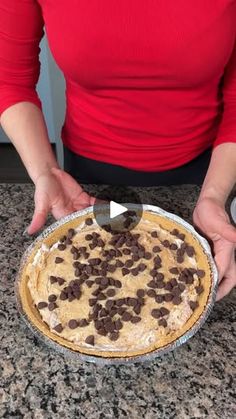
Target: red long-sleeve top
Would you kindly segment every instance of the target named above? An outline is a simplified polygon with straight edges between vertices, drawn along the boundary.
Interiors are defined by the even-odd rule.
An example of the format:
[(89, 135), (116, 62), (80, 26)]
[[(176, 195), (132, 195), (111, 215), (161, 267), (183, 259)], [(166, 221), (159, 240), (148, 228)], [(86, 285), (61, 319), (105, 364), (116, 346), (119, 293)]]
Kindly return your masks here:
[(77, 154), (97, 160), (145, 171), (162, 171), (182, 165), (195, 157), (210, 146), (226, 142), (236, 142), (236, 1), (231, 0), (77, 0), (0, 0), (0, 114), (13, 104), (23, 101), (28, 101), (40, 106), (40, 102), (35, 89), (39, 74), (39, 43), (45, 27), (51, 49), (55, 59), (65, 76), (67, 108), (62, 134), (64, 144)]

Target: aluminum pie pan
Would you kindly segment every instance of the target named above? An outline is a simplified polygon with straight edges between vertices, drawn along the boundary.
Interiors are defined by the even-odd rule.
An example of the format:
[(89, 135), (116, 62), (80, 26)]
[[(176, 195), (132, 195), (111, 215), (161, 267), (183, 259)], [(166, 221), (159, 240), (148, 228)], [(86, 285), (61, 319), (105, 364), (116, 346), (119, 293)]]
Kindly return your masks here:
[[(36, 245), (48, 236), (59, 227), (70, 221), (93, 213), (93, 206), (87, 208), (73, 213), (57, 221), (45, 229), (32, 243), (26, 250), (22, 256), (19, 269), (15, 283), (15, 291), (17, 307), (21, 317), (33, 334), (42, 342), (57, 352), (65, 355), (70, 358), (83, 362), (88, 362), (97, 364), (101, 366), (108, 365), (130, 364), (144, 362), (153, 360), (158, 357), (162, 356), (174, 350), (181, 345), (185, 343), (198, 332), (207, 319), (215, 303), (218, 283), (218, 272), (212, 255), (210, 246), (206, 239), (201, 236), (194, 228), (193, 226), (180, 217), (172, 213), (166, 211), (159, 207), (147, 204), (143, 204), (143, 211), (166, 218), (177, 223), (188, 231), (198, 242), (201, 246), (208, 261), (211, 272), (211, 286), (207, 302), (200, 316), (190, 329), (178, 338), (164, 346), (141, 355), (133, 356), (108, 358), (100, 356), (85, 354), (66, 347), (51, 339), (42, 333), (29, 318), (23, 307), (20, 292), (20, 284), (23, 271)], [(123, 204), (138, 210), (140, 206), (136, 204)]]

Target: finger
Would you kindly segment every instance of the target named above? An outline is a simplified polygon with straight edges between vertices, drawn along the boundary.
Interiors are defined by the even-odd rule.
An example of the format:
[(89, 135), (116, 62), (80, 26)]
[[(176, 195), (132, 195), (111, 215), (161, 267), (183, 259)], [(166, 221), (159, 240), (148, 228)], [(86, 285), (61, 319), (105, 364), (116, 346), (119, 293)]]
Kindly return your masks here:
[(219, 277), (219, 281), (221, 281), (229, 267), (230, 264), (234, 253), (234, 246), (233, 244), (225, 240), (221, 240), (214, 243), (214, 245), (215, 261), (218, 269)]
[(225, 277), (220, 284), (217, 292), (216, 301), (218, 301), (224, 297), (233, 289), (234, 285), (234, 284), (231, 278), (229, 277)]
[(232, 227), (234, 226), (229, 223), (225, 222), (221, 225), (219, 232), (219, 233), (221, 236), (223, 238), (233, 243), (236, 243), (236, 228)]
[(47, 208), (42, 209), (38, 209), (36, 208), (34, 212), (32, 220), (28, 228), (27, 229), (28, 234), (33, 234), (42, 228), (46, 221), (47, 216), (48, 212)]

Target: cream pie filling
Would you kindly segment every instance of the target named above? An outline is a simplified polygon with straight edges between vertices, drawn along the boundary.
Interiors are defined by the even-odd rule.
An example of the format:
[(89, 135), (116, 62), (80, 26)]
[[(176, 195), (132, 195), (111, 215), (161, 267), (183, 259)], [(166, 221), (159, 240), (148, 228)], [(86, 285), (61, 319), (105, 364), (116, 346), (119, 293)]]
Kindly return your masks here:
[[(166, 336), (170, 337), (186, 323), (198, 306), (198, 299), (203, 290), (202, 282), (205, 274), (199, 267), (194, 247), (180, 233), (176, 234), (158, 224), (143, 218), (138, 225), (127, 235), (126, 240), (121, 246), (115, 246), (112, 240), (115, 236), (99, 227), (93, 219), (91, 225), (82, 222), (72, 233), (67, 245), (63, 240), (57, 241), (50, 246), (43, 244), (27, 267), (28, 286), (33, 302), (39, 311), (43, 321), (49, 326), (51, 332), (83, 349), (91, 348), (95, 351), (121, 353), (129, 354), (146, 350), (155, 344), (157, 346)], [(96, 246), (92, 245), (95, 239), (99, 242)], [(107, 264), (109, 269), (101, 268)], [(54, 278), (60, 278), (59, 282)]]

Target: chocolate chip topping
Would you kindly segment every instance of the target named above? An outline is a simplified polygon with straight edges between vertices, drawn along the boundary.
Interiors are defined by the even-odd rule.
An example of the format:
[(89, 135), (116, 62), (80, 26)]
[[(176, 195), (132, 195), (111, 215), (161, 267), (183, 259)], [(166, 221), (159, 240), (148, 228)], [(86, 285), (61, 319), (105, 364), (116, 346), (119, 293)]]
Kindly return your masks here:
[(61, 333), (63, 331), (63, 327), (61, 323), (57, 325), (54, 327), (54, 329), (57, 333)]
[(90, 336), (86, 337), (85, 342), (90, 345), (94, 346), (95, 342), (95, 340), (94, 335), (88, 335)]
[(198, 295), (199, 295), (204, 291), (204, 287), (201, 285), (200, 285), (195, 288)]
[(56, 310), (54, 309), (58, 308), (57, 304), (54, 302), (50, 302), (48, 305), (48, 310), (51, 311)]
[(181, 297), (177, 295), (175, 295), (172, 300), (172, 303), (175, 305), (179, 305), (182, 301)]
[(48, 301), (51, 302), (55, 302), (57, 300), (57, 296), (53, 294), (51, 294), (50, 296), (49, 294)]
[(74, 329), (78, 327), (79, 324), (77, 320), (73, 319), (71, 319), (70, 321), (69, 319), (68, 326), (70, 329)]
[(135, 324), (141, 321), (141, 317), (137, 316), (133, 316), (130, 321), (131, 321), (131, 323)]
[(128, 274), (129, 274), (130, 270), (127, 268), (122, 268), (122, 275), (124, 276)]
[(93, 219), (91, 218), (86, 218), (85, 223), (87, 226), (91, 226), (93, 223)]
[(128, 312), (124, 312), (124, 314), (122, 316), (122, 320), (126, 322), (126, 321), (130, 321), (132, 317), (132, 314)]
[(171, 268), (170, 267), (169, 272), (173, 274), (178, 274), (179, 273), (179, 269), (175, 267)]
[(57, 282), (58, 281), (57, 277), (51, 275), (49, 278), (51, 284), (53, 284)]
[(140, 297), (144, 297), (145, 293), (144, 289), (138, 289), (136, 293), (137, 296)]
[(167, 323), (166, 319), (162, 318), (158, 321), (158, 325), (163, 327), (167, 327)]
[(157, 319), (160, 318), (162, 316), (160, 310), (158, 309), (154, 309), (151, 311), (151, 315), (155, 318)]
[(117, 332), (112, 332), (109, 337), (111, 341), (114, 341), (118, 340), (119, 336), (119, 333)]
[(39, 302), (37, 306), (39, 310), (43, 309), (47, 307), (48, 307), (48, 303), (46, 302), (42, 302), (44, 301), (40, 302)]
[(58, 248), (60, 251), (64, 251), (66, 249), (66, 245), (64, 244), (60, 244), (59, 243)]
[(62, 263), (64, 260), (64, 259), (60, 257), (56, 257), (55, 259), (55, 263), (58, 264)]
[(160, 246), (156, 245), (157, 246), (154, 246), (152, 250), (154, 253), (158, 253), (162, 251), (161, 250)]
[(151, 233), (151, 237), (156, 238), (158, 237), (158, 233), (156, 231), (152, 231)]
[(68, 231), (67, 236), (70, 240), (76, 233), (74, 229), (72, 228), (71, 227)]
[(189, 304), (190, 308), (194, 311), (199, 305), (197, 301), (190, 301)]
[(199, 268), (196, 272), (196, 273), (199, 278), (203, 278), (205, 275), (205, 271), (200, 269)]

